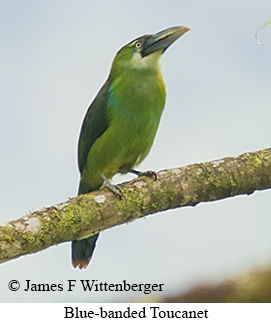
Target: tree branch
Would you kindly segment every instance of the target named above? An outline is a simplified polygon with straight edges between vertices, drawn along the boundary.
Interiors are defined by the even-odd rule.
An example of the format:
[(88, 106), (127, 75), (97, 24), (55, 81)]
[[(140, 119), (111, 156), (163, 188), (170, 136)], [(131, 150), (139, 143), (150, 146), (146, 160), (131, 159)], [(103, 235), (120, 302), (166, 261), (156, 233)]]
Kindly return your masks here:
[(121, 200), (115, 197), (113, 193), (105, 189), (78, 196), (63, 203), (34, 212), (17, 220), (12, 221), (0, 227), (0, 263), (29, 253), (33, 253), (59, 243), (85, 237), (114, 226), (131, 221), (144, 216), (166, 210), (186, 206), (194, 206), (201, 202), (212, 201), (243, 194), (250, 194), (257, 190), (271, 189), (271, 148), (252, 153), (247, 153), (235, 158), (226, 158), (210, 162), (195, 164), (180, 168), (165, 170), (158, 172), (156, 181), (146, 177), (141, 177), (137, 179), (120, 185), (123, 195)]

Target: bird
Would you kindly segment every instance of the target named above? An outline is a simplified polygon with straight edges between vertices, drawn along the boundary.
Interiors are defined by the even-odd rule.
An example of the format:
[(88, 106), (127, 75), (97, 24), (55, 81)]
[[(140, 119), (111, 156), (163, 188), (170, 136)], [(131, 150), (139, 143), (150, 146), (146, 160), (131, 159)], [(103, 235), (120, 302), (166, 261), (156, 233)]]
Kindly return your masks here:
[[(191, 29), (187, 26), (178, 26), (165, 29), (155, 34), (148, 34), (137, 38), (122, 47), (117, 53), (113, 61), (108, 78), (88, 108), (81, 127), (78, 145), (78, 164), (81, 177), (79, 185), (78, 195), (87, 193), (97, 190), (102, 186), (106, 186), (118, 195), (121, 195), (120, 189), (109, 182), (116, 173), (124, 174), (130, 172), (140, 176), (142, 172), (137, 171), (133, 168), (141, 163), (149, 153), (153, 143), (164, 107), (166, 95), (165, 86), (162, 76), (160, 60), (162, 55), (172, 43)], [(72, 264), (74, 268), (86, 268), (90, 262), (99, 233), (83, 239), (72, 241)]]

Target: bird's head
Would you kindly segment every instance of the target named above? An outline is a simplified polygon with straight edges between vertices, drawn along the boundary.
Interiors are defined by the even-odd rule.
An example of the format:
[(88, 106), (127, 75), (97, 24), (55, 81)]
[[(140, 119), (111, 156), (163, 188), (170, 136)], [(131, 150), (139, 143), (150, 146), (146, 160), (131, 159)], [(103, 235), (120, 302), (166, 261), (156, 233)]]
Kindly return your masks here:
[(155, 68), (159, 67), (159, 62), (160, 58), (167, 48), (181, 36), (191, 29), (187, 26), (180, 26), (166, 29), (153, 35), (145, 35), (141, 37), (137, 38), (126, 45), (119, 50), (113, 62), (112, 69), (133, 68), (134, 69), (151, 68)]

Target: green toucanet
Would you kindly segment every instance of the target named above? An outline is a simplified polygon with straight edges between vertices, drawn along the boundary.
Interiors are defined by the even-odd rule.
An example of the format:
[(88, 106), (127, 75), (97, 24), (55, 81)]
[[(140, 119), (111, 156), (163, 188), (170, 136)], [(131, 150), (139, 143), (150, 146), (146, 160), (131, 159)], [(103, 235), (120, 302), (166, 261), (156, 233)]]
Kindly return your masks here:
[[(162, 78), (160, 66), (160, 58), (167, 48), (176, 40), (191, 28), (185, 26), (170, 28), (153, 35), (147, 35), (137, 38), (120, 49), (115, 58), (108, 78), (90, 106), (84, 119), (80, 135), (78, 151), (78, 159), (81, 176), (78, 194), (84, 194), (98, 189), (105, 183), (110, 186), (109, 181), (116, 173), (128, 173), (146, 157), (153, 143), (165, 102), (165, 86)], [(72, 241), (72, 263), (74, 267), (86, 268), (91, 258), (99, 234), (80, 240)]]

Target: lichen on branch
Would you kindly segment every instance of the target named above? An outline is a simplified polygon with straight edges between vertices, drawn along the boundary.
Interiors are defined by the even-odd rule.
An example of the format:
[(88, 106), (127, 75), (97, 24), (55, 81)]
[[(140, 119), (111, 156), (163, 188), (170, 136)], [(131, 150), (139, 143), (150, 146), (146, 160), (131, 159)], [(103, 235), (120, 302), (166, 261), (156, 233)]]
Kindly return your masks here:
[(0, 263), (26, 254), (33, 253), (51, 246), (67, 241), (83, 238), (111, 227), (132, 221), (138, 218), (159, 212), (183, 206), (194, 206), (201, 202), (207, 202), (222, 199), (241, 194), (250, 194), (257, 190), (271, 189), (271, 148), (256, 152), (243, 154), (238, 157), (230, 157), (210, 162), (206, 162), (173, 169), (163, 170), (157, 173), (157, 180), (142, 176), (135, 180), (119, 185), (123, 195), (121, 200), (115, 197), (113, 193), (105, 189), (78, 196), (63, 203), (36, 211), (19, 219), (10, 222), (0, 227)]

